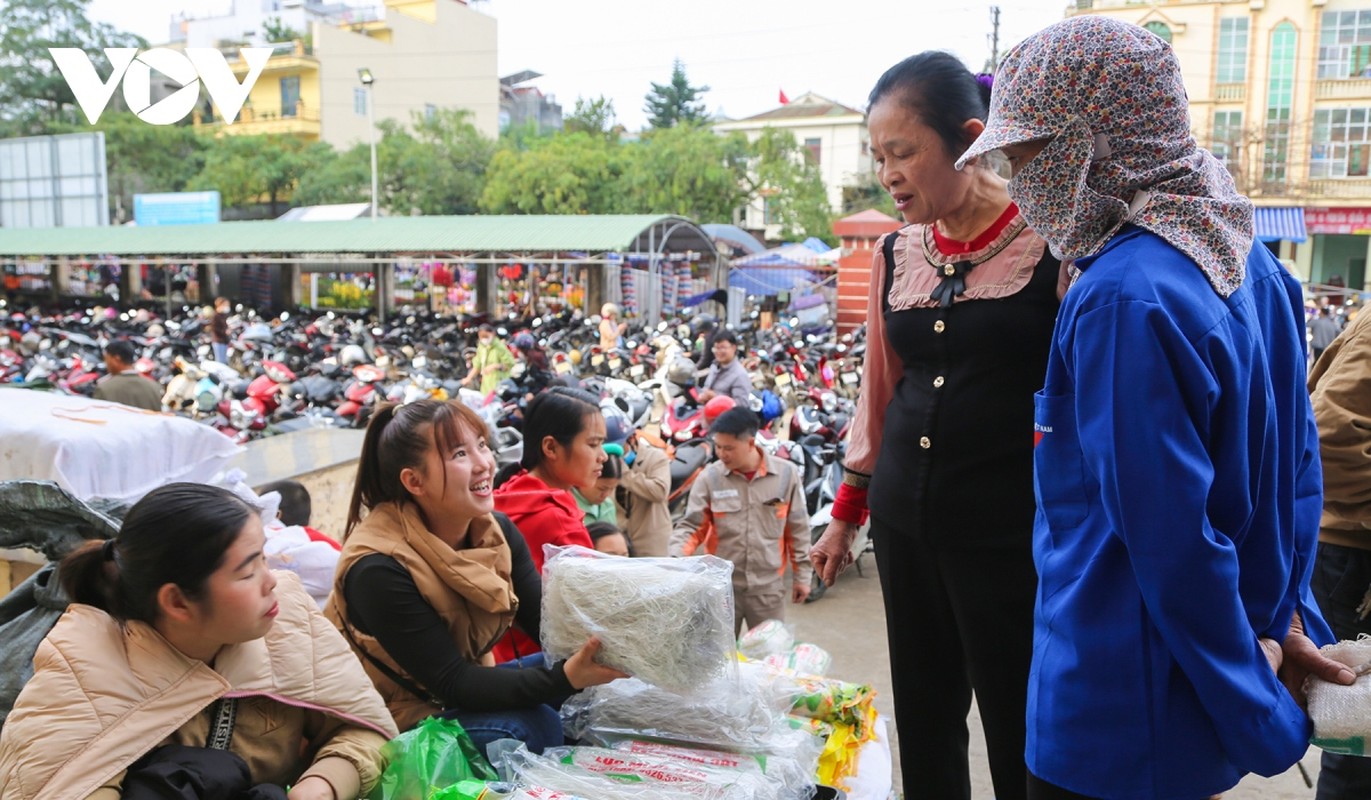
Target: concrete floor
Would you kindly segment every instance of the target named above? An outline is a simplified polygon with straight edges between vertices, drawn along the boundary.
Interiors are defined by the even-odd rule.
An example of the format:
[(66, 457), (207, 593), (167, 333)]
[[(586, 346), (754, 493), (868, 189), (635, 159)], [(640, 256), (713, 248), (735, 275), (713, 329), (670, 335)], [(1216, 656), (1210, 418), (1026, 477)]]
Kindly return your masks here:
[[(877, 690), (876, 704), (878, 711), (889, 719), (895, 769), (894, 784), (897, 791), (901, 790), (898, 732), (894, 728), (884, 610), (873, 556), (865, 556), (863, 566), (866, 577), (859, 577), (855, 569), (849, 569), (820, 601), (807, 605), (789, 607), (787, 620), (795, 624), (798, 640), (816, 643), (834, 656), (830, 676), (848, 681), (871, 683)], [(1232, 790), (1223, 795), (1224, 800), (1308, 800), (1314, 796), (1314, 790), (1307, 787), (1297, 768), (1271, 779), (1250, 776)], [(989, 800), (994, 797), (979, 718), (974, 706), (969, 719), (972, 792), (973, 800)], [(1311, 748), (1302, 761), (1313, 779), (1317, 779), (1320, 750)], [(922, 796), (912, 788), (906, 795), (911, 800)]]

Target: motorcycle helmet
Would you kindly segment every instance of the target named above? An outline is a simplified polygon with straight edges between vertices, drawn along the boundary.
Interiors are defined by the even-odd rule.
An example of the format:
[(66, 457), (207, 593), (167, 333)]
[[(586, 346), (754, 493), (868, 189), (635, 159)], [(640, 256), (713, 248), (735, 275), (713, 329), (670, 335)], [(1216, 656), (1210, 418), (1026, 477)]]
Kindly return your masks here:
[(37, 354), (42, 348), (42, 337), (36, 332), (31, 331), (26, 333), (21, 337), (19, 345), (20, 352), (27, 357), (31, 357)]
[(613, 399), (607, 398), (600, 402), (600, 408), (605, 418), (606, 428), (605, 443), (610, 444), (622, 444), (628, 437), (632, 429), (632, 425), (622, 410), (615, 404)]
[(567, 354), (569, 359), (573, 365), (580, 366), (582, 359), (582, 354), (580, 350), (576, 349), (572, 349)]
[(529, 350), (535, 346), (535, 341), (532, 335), (526, 332), (521, 332), (513, 337), (511, 341), (512, 346), (522, 351)]
[(342, 348), (339, 355), (339, 363), (344, 366), (352, 366), (362, 364), (367, 362), (365, 351), (360, 345), (350, 344)]
[(668, 367), (667, 377), (670, 382), (683, 387), (689, 387), (694, 385), (695, 377), (695, 364), (686, 357), (678, 355)]
[(729, 396), (716, 396), (707, 402), (704, 407), (704, 414), (706, 427), (712, 426), (713, 422), (723, 413), (732, 409), (738, 404)]

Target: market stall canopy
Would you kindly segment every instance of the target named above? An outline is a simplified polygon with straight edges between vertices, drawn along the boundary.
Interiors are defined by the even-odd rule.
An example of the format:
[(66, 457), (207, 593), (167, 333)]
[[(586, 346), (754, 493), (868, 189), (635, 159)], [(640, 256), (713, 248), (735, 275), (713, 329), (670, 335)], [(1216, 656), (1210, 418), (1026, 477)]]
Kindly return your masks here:
[(1303, 242), (1308, 240), (1303, 208), (1282, 208), (1256, 207), (1254, 223), (1256, 239), (1265, 242), (1287, 240), (1294, 242)]
[(792, 290), (804, 284), (818, 282), (815, 271), (831, 271), (841, 251), (834, 250), (821, 240), (812, 237), (801, 243), (784, 244), (766, 251), (734, 259), (729, 274), (729, 287), (741, 288), (749, 294), (760, 295), (774, 295)]
[(766, 250), (765, 245), (752, 234), (735, 225), (730, 224), (708, 223), (700, 226), (703, 230), (716, 240), (742, 251), (746, 255), (758, 253)]
[(692, 220), (672, 215), (471, 215), (457, 216), (384, 217), (376, 219), (307, 222), (255, 221), (155, 227), (90, 227), (84, 228), (0, 229), (0, 257), (37, 256), (136, 256), (218, 254), (387, 253), (477, 253), (616, 252), (701, 253), (708, 261), (718, 257), (712, 238)]

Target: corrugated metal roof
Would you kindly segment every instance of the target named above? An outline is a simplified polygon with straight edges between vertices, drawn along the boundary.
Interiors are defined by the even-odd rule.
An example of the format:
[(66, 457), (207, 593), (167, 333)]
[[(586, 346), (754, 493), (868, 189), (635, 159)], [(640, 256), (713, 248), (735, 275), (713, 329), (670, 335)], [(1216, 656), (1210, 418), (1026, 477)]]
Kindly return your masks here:
[(475, 253), (498, 252), (533, 253), (577, 251), (615, 252), (647, 247), (646, 230), (661, 222), (681, 223), (691, 249), (712, 251), (712, 244), (692, 221), (668, 215), (476, 215), (468, 216), (383, 217), (373, 221), (369, 219), (310, 222), (252, 221), (179, 226), (0, 229), (0, 256), (189, 255), (220, 254), (387, 253)]

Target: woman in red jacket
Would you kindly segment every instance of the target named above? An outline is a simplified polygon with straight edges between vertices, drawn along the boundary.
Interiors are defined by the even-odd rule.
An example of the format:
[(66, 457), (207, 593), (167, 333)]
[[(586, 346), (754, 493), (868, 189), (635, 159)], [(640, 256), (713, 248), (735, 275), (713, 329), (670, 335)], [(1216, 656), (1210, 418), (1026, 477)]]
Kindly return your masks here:
[[(587, 489), (595, 485), (607, 456), (603, 448), (606, 432), (605, 421), (595, 397), (587, 392), (566, 387), (553, 387), (536, 396), (525, 413), (523, 458), (518, 468), (506, 467), (499, 476), (494, 496), (496, 509), (507, 516), (523, 534), (537, 570), (542, 571), (544, 544), (595, 547), (583, 523), (583, 514), (570, 490), (574, 487)], [(506, 660), (537, 652), (538, 644), (514, 630), (496, 646), (496, 658)]]

